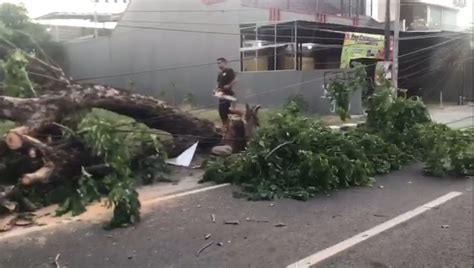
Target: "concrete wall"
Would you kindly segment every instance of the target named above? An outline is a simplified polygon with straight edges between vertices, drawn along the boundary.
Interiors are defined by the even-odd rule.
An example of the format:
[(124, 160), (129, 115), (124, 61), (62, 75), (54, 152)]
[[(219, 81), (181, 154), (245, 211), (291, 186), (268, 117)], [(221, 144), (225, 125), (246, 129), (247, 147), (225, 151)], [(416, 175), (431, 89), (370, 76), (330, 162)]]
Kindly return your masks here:
[[(215, 62), (218, 57), (225, 57), (231, 61), (231, 66), (236, 70), (240, 70), (240, 23), (267, 20), (268, 10), (244, 8), (240, 4), (240, 0), (231, 0), (207, 6), (204, 1), (192, 0), (137, 0), (131, 2), (121, 21), (112, 36), (68, 43), (64, 46), (68, 60), (67, 68), (72, 77), (79, 79), (90, 78), (84, 81), (108, 84), (116, 87), (129, 88), (132, 81), (134, 85), (133, 88), (142, 93), (156, 96), (167, 95), (179, 99), (187, 93), (193, 93), (200, 104), (208, 104), (216, 101), (209, 95), (215, 87), (218, 70)], [(230, 10), (228, 13), (214, 10)]]
[[(304, 96), (304, 100), (309, 104), (308, 112), (322, 114), (331, 114), (331, 106), (327, 100), (323, 98), (324, 94), (323, 84), (324, 82), (324, 73), (328, 71), (335, 71), (333, 70), (315, 70), (311, 71), (287, 71), (265, 72), (249, 72), (239, 74), (238, 79), (239, 83), (236, 89), (238, 98), (240, 102), (257, 103), (267, 107), (279, 107), (286, 103), (289, 96), (300, 94)], [(357, 92), (352, 96), (350, 110), (351, 114), (362, 114), (362, 103), (361, 92)]]
[[(131, 2), (113, 34), (109, 37), (101, 37), (97, 39), (77, 41), (65, 44), (65, 52), (67, 56), (66, 68), (71, 76), (84, 82), (94, 82), (122, 88), (131, 88), (140, 93), (155, 96), (179, 104), (186, 94), (192, 93), (199, 105), (214, 105), (216, 101), (210, 94), (215, 87), (218, 71), (215, 62), (218, 57), (225, 57), (231, 61), (230, 66), (236, 70), (240, 70), (240, 23), (269, 20), (269, 10), (243, 7), (240, 0), (229, 0), (214, 4), (206, 5), (206, 1), (194, 0), (136, 0)], [(239, 94), (243, 101), (273, 106), (281, 105), (291, 93), (302, 91), (308, 96), (313, 111), (327, 112), (326, 102), (320, 98), (322, 94), (321, 84), (315, 82), (287, 89), (277, 89), (292, 84), (299, 83), (316, 78), (322, 80), (322, 71), (309, 72), (243, 73), (238, 76), (240, 86), (242, 90)], [(258, 97), (249, 98), (243, 96), (259, 93)], [(272, 92), (262, 94), (267, 89), (276, 89)], [(295, 18), (301, 15), (295, 13)]]

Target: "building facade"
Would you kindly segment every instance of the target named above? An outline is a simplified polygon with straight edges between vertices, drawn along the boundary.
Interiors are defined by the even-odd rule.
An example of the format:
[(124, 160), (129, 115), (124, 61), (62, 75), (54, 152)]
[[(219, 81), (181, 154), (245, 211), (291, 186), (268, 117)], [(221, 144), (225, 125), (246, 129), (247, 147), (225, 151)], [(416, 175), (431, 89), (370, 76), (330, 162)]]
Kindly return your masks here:
[(404, 23), (406, 30), (410, 30), (414, 31), (419, 30), (445, 30), (454, 31), (461, 30), (458, 26), (458, 16), (460, 9), (466, 7), (466, 0), (402, 0), (401, 3), (400, 18)]
[[(382, 25), (377, 28), (380, 12), (374, 9), (380, 7), (379, 1), (322, 1), (294, 0), (288, 1), (244, 0), (133, 0), (122, 15), (111, 36), (87, 40), (79, 40), (65, 44), (67, 59), (66, 68), (71, 76), (80, 81), (98, 83), (135, 90), (141, 93), (163, 98), (177, 105), (191, 93), (198, 104), (206, 106), (214, 105), (216, 101), (211, 94), (216, 85), (217, 69), (215, 62), (218, 57), (227, 57), (232, 68), (240, 71), (236, 90), (239, 101), (270, 106), (281, 106), (290, 95), (301, 94), (310, 103), (311, 111), (323, 114), (330, 112), (330, 104), (323, 98), (325, 77), (332, 72), (339, 72), (341, 50), (346, 27), (367, 27), (359, 30), (381, 31)], [(354, 113), (362, 112), (360, 94), (354, 100), (351, 106)], [(312, 36), (314, 30), (325, 26), (325, 33)], [(336, 5), (320, 5), (335, 2), (340, 3)], [(308, 36), (314, 40), (306, 42)]]
[[(48, 13), (35, 17), (34, 22), (47, 26), (50, 33), (53, 39), (60, 42), (102, 36), (110, 35), (112, 31), (116, 26), (118, 20), (129, 4), (130, 0), (77, 0), (69, 5), (52, 5), (43, 11)], [(26, 8), (31, 7), (26, 1)]]

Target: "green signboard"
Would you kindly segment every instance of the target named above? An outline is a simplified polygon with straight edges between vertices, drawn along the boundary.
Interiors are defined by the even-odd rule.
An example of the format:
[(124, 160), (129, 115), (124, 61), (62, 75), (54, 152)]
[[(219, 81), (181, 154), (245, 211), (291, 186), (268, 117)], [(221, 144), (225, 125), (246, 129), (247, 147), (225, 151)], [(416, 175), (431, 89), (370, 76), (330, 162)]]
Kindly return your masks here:
[(384, 35), (379, 35), (360, 33), (346, 33), (343, 46), (341, 57), (341, 69), (352, 67), (350, 65), (351, 60), (363, 58), (375, 59), (384, 60)]

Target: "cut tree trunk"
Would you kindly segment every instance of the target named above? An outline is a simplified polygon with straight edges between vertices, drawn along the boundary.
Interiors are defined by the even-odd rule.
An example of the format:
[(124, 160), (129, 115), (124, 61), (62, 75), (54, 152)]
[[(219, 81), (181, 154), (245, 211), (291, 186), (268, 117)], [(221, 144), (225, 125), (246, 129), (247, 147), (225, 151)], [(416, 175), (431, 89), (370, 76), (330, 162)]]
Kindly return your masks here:
[(14, 151), (23, 150), (30, 158), (42, 158), (45, 164), (38, 170), (24, 174), (20, 180), (26, 186), (41, 182), (46, 182), (69, 175), (80, 174), (81, 166), (87, 166), (87, 152), (82, 148), (78, 149), (70, 146), (64, 146), (60, 148), (56, 145), (52, 145), (52, 140), (46, 133), (51, 133), (51, 129), (58, 128), (57, 124), (67, 117), (79, 111), (94, 108), (100, 108), (130, 117), (154, 129), (158, 129), (170, 133), (173, 137), (173, 142), (165, 142), (165, 148), (171, 157), (177, 155), (196, 142), (200, 143), (201, 147), (211, 147), (220, 142), (220, 135), (216, 133), (213, 123), (207, 120), (198, 119), (187, 113), (177, 110), (164, 102), (153, 98), (131, 93), (106, 86), (73, 84), (70, 88), (50, 94), (46, 94), (35, 98), (28, 98), (24, 99), (0, 96), (0, 119), (6, 119), (17, 122), (20, 126), (10, 130), (6, 135), (5, 143), (0, 143), (0, 147), (8, 146), (0, 151), (10, 150)]
[(43, 95), (37, 98), (23, 99), (0, 96), (0, 119), (6, 119), (20, 123), (21, 127), (15, 129), (8, 135), (16, 142), (18, 141), (17, 132), (33, 137), (40, 132), (56, 123), (60, 122), (67, 116), (81, 110), (93, 108), (100, 108), (133, 118), (138, 122), (142, 123), (153, 129), (158, 129), (169, 133), (180, 140), (180, 144), (187, 143), (191, 144), (198, 141), (202, 144), (211, 146), (219, 142), (220, 135), (216, 133), (213, 123), (207, 120), (199, 119), (189, 114), (176, 109), (162, 101), (153, 98), (118, 90), (110, 87), (96, 85), (86, 86), (75, 84), (69, 89), (50, 94)]
[[(183, 112), (157, 99), (106, 86), (79, 84), (67, 77), (62, 69), (29, 55), (30, 59), (27, 70), (36, 90), (40, 95), (33, 98), (17, 98), (6, 96), (0, 96), (0, 118), (15, 122), (16, 127), (7, 132), (0, 140), (0, 177), (17, 180), (22, 184), (10, 189), (0, 189), (0, 212), (24, 211), (35, 210), (34, 206), (23, 194), (23, 187), (37, 186), (38, 194), (44, 194), (64, 183), (77, 183), (83, 169), (92, 174), (103, 177), (116, 171), (100, 158), (95, 156), (77, 136), (64, 135), (64, 124), (79, 115), (94, 108), (99, 108), (132, 118), (148, 127), (169, 133), (173, 139), (164, 141), (164, 147), (170, 157), (175, 157), (197, 141), (201, 148), (210, 148), (221, 141), (221, 137), (215, 130), (214, 124), (210, 121), (197, 118), (188, 113)], [(7, 52), (0, 48), (0, 57)], [(157, 151), (150, 151), (151, 155)], [(80, 121), (71, 123), (76, 124)]]

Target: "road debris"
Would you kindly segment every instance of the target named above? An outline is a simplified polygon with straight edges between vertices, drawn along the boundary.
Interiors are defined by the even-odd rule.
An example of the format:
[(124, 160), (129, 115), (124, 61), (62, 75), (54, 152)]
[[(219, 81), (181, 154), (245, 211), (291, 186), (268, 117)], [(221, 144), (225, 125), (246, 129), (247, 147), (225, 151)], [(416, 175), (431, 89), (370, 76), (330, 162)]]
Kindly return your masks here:
[(216, 221), (216, 219), (214, 214), (211, 214), (210, 216), (211, 218), (211, 220), (214, 224)]
[(213, 235), (210, 233), (208, 234), (207, 235), (206, 233), (205, 240), (207, 240)]
[(59, 259), (61, 255), (62, 254), (57, 254), (54, 260), (54, 264), (56, 265), (56, 268), (60, 268), (61, 267), (59, 263)]
[(208, 248), (213, 245), (214, 242), (212, 241), (208, 243), (202, 247), (196, 252), (196, 256), (199, 256), (202, 252)]
[(217, 245), (221, 247), (225, 244), (223, 242), (221, 242), (217, 243)]
[(21, 219), (23, 218), (16, 220), (15, 224), (14, 222), (15, 226), (28, 226), (33, 224), (33, 221), (29, 219)]
[(379, 187), (377, 188), (384, 189), (384, 186), (380, 185), (381, 186), (377, 186)]
[(236, 221), (225, 221), (224, 224), (229, 225), (239, 225), (240, 221), (238, 220), (234, 220)]
[(451, 226), (449, 225), (442, 225), (441, 228), (443, 229), (447, 229)]
[(16, 220), (17, 220), (18, 216), (17, 214), (13, 214), (11, 215), (7, 215), (0, 219), (0, 232), (3, 232), (8, 231), (12, 229)]
[(278, 227), (284, 227), (287, 225), (283, 223), (278, 223), (273, 226)]
[(252, 222), (263, 223), (267, 223), (270, 221), (268, 220), (262, 219), (246, 218), (246, 221)]
[(274, 205), (274, 203), (270, 203), (270, 206), (273, 207)]
[(374, 217), (388, 217), (386, 215), (378, 214), (373, 214)]
[(409, 184), (410, 184), (414, 183), (411, 181), (406, 182)]

